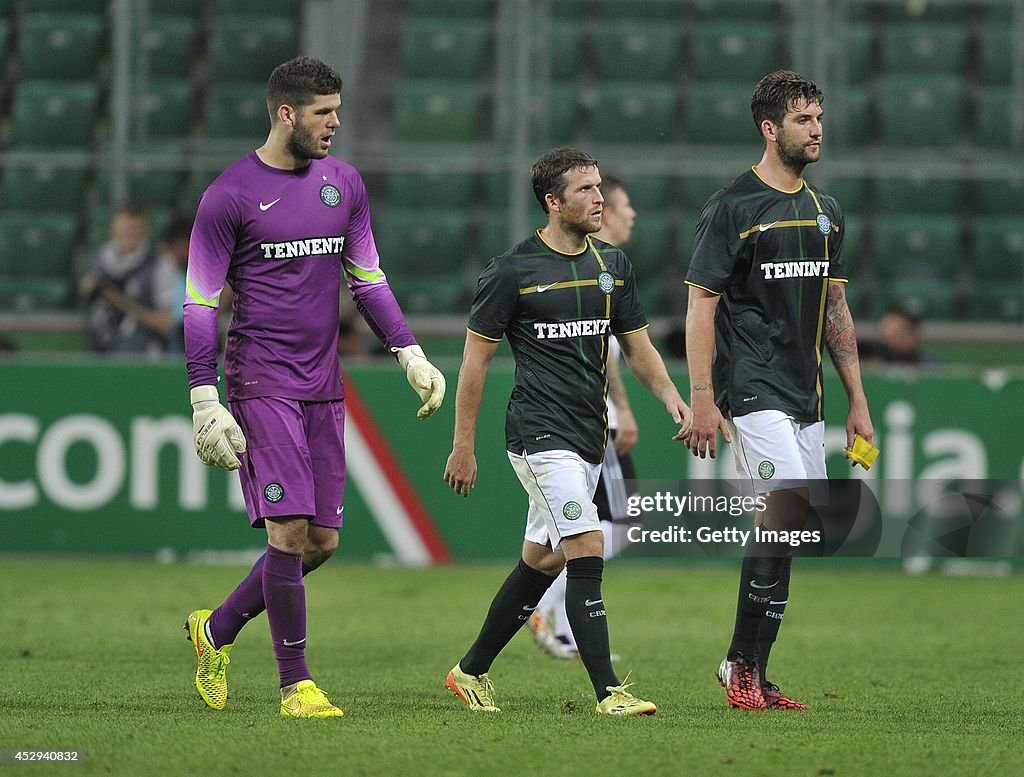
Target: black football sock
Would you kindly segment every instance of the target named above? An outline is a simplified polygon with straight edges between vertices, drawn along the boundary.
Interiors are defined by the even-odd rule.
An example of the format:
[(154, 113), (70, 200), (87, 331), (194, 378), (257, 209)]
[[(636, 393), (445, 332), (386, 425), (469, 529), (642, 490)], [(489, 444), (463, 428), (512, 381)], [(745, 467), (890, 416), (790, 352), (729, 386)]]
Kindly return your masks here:
[(597, 556), (574, 558), (567, 562), (566, 593), (565, 601), (567, 618), (576, 640), (580, 656), (590, 677), (599, 701), (608, 696), (607, 687), (620, 685), (611, 664), (607, 621), (601, 588), (604, 560)]
[(785, 609), (789, 596), (789, 590), (792, 561), (792, 557), (786, 557), (779, 584), (773, 589), (771, 599), (767, 605), (765, 618), (761, 624), (758, 637), (760, 674), (763, 681), (767, 678), (766, 671), (772, 646), (776, 640), (782, 622)]
[(528, 619), (543, 595), (555, 579), (529, 566), (521, 560), (504, 582), (493, 599), (479, 635), (459, 664), (463, 672), (477, 676), (487, 672), (496, 657)]
[(758, 656), (759, 632), (766, 617), (768, 603), (772, 601), (781, 582), (782, 570), (786, 559), (784, 555), (765, 555), (772, 552), (761, 544), (754, 544), (747, 552), (742, 563), (736, 616), (733, 636), (728, 655), (731, 660), (740, 652), (747, 660), (756, 660)]

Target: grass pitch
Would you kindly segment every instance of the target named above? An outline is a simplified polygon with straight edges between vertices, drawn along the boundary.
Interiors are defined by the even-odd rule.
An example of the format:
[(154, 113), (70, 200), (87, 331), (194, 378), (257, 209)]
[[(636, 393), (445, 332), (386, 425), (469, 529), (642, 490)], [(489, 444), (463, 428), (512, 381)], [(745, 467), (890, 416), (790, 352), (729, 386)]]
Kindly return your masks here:
[(445, 675), (474, 637), (491, 596), (512, 565), (385, 570), (337, 558), (307, 580), (310, 664), (318, 682), (346, 712), (342, 720), (298, 721), (278, 718), (275, 669), (265, 617), (249, 625), (236, 642), (229, 671), (230, 701), (223, 713), (205, 709), (193, 686), (194, 656), (180, 626), (190, 609), (216, 605), (245, 573), (245, 568), (143, 562), (0, 559), (0, 583), (4, 604), (0, 649), (0, 749), (83, 749), (85, 763), (1, 766), (12, 774), (193, 775), (586, 775), (1016, 775), (1024, 772), (1024, 755), (1018, 739), (1024, 724), (1015, 654), (1022, 632), (1019, 603), (1024, 597), (1024, 576), (985, 579), (926, 576), (796, 561), (790, 606), (769, 674), (785, 691), (812, 704), (808, 713), (742, 713), (730, 710), (713, 675), (731, 634), (737, 582), (735, 565), (660, 567), (613, 563), (606, 572), (605, 597), (621, 676), (631, 669), (635, 692), (659, 704), (656, 717), (615, 720), (593, 714), (594, 699), (582, 666), (540, 655), (524, 630), (491, 668), (502, 714), (471, 714), (443, 688)]

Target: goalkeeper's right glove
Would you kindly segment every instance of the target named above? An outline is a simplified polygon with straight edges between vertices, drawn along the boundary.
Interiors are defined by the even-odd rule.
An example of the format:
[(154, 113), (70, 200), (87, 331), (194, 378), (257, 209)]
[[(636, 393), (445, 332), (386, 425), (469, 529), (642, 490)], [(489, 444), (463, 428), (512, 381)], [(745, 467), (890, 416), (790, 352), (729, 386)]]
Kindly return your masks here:
[(196, 452), (203, 463), (229, 470), (236, 470), (241, 467), (236, 454), (246, 451), (246, 441), (241, 429), (229, 412), (220, 402), (217, 387), (210, 385), (192, 387), (190, 394), (190, 399), (193, 409), (193, 429)]

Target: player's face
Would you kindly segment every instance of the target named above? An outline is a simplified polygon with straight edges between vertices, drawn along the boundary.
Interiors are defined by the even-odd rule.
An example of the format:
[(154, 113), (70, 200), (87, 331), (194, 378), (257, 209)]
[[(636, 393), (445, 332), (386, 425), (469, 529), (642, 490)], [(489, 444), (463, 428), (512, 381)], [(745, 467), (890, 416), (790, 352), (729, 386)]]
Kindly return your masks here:
[(289, 151), (295, 159), (321, 159), (327, 156), (331, 147), (333, 137), (340, 124), (338, 113), (341, 104), (340, 95), (318, 95), (311, 104), (297, 110), (292, 131), (288, 141)]
[(791, 102), (790, 110), (786, 113), (782, 125), (776, 128), (779, 157), (783, 163), (792, 166), (802, 166), (817, 161), (820, 157), (823, 132), (822, 117), (823, 112), (819, 103), (802, 101)]
[(601, 177), (596, 167), (570, 169), (564, 174), (567, 184), (562, 198), (556, 198), (561, 222), (567, 227), (582, 234), (589, 234), (599, 231), (602, 225), (603, 197), (600, 191)]
[(610, 243), (617, 246), (623, 246), (629, 241), (635, 223), (636, 213), (631, 205), (629, 195), (624, 189), (618, 188), (605, 195), (602, 219), (604, 229)]

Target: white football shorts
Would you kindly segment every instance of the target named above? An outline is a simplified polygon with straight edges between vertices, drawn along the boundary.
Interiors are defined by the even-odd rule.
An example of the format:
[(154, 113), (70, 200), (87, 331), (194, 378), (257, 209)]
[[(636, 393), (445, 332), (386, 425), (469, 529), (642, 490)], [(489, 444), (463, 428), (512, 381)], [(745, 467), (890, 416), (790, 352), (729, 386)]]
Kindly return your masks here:
[(525, 539), (542, 545), (550, 543), (553, 550), (557, 549), (562, 538), (600, 529), (600, 521), (593, 500), (601, 470), (601, 465), (587, 462), (574, 452), (566, 450), (554, 450), (520, 455), (508, 452), (509, 459), (529, 498), (529, 503)]

